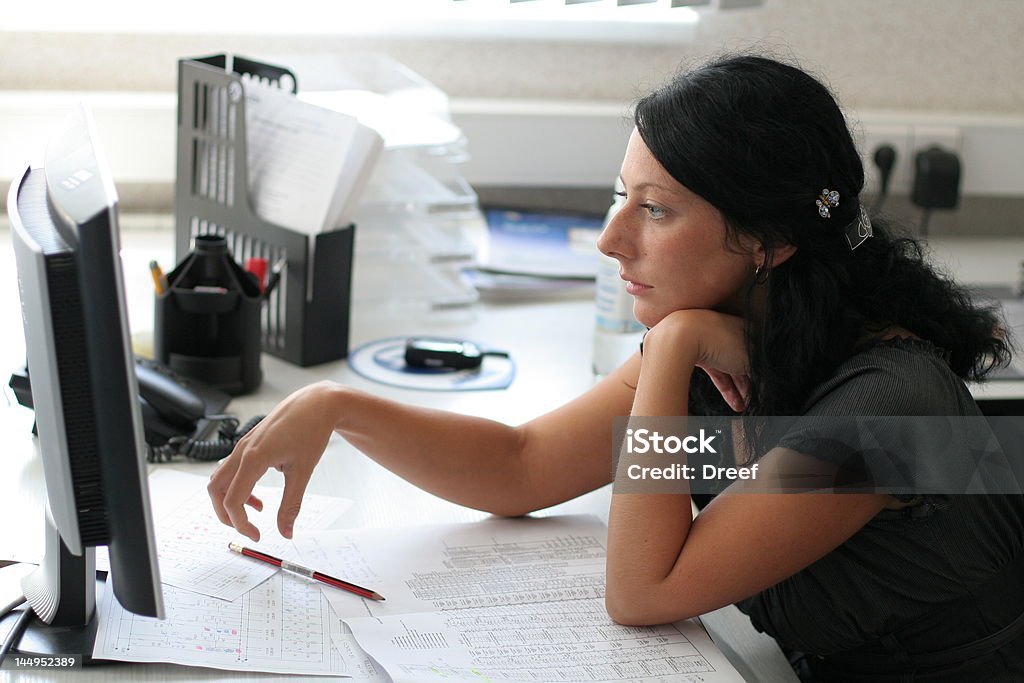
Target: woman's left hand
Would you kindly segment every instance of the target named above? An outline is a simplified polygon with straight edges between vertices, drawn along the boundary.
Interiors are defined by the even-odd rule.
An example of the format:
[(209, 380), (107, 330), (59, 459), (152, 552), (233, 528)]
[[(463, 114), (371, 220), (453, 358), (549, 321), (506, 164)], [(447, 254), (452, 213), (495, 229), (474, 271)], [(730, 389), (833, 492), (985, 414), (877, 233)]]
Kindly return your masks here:
[(727, 403), (734, 411), (741, 412), (746, 406), (750, 391), (749, 360), (746, 349), (743, 319), (714, 311), (693, 309), (676, 311), (667, 316), (648, 332), (644, 340), (644, 362), (665, 354), (685, 353), (689, 355), (694, 366), (702, 368), (708, 375)]

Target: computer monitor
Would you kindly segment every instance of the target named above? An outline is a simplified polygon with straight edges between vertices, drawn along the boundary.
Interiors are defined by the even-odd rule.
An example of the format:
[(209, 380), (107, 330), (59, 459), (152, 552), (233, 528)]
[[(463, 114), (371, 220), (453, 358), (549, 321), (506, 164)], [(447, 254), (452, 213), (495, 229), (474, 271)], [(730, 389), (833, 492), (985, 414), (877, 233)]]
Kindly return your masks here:
[(95, 629), (96, 572), (94, 547), (109, 546), (110, 576), (106, 585), (125, 608), (137, 614), (163, 618), (163, 606), (145, 467), (142, 423), (131, 349), (121, 266), (116, 192), (99, 149), (90, 111), (80, 105), (47, 144), (44, 168), (29, 168), (10, 186), (8, 209), (16, 258), (31, 385), (47, 495), (45, 560), (21, 585), (35, 616), (16, 649), (26, 653), (91, 655)]

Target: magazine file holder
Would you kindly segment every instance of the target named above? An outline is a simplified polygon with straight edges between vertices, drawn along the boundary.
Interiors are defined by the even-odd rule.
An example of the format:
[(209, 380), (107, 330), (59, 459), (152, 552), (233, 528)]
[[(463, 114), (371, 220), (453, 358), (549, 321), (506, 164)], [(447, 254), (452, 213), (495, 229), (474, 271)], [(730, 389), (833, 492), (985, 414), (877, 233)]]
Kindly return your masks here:
[(177, 168), (175, 195), (175, 240), (176, 262), (190, 253), (196, 236), (207, 234), (224, 236), (234, 257), (241, 263), (250, 258), (266, 258), (269, 264), (283, 264), (278, 285), (267, 297), (261, 312), (261, 344), (263, 351), (303, 367), (344, 358), (348, 353), (354, 226), (311, 235), (282, 227), (260, 218), (253, 208), (248, 182), (245, 104), (245, 84), (253, 80), (297, 92), (295, 76), (285, 68), (219, 53), (210, 57), (181, 59), (178, 63)]

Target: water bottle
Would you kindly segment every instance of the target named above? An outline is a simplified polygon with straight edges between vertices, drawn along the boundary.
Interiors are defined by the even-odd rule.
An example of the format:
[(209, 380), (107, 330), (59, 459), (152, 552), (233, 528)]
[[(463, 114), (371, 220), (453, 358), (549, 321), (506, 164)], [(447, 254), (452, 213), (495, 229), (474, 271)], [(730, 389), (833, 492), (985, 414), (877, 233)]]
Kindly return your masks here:
[[(596, 279), (595, 312), (592, 365), (594, 374), (599, 378), (608, 374), (624, 362), (637, 351), (646, 328), (633, 317), (633, 297), (626, 292), (626, 282), (619, 277), (619, 263), (613, 258), (600, 253)], [(615, 215), (623, 203), (623, 199), (619, 195), (609, 209), (604, 222), (605, 227)]]

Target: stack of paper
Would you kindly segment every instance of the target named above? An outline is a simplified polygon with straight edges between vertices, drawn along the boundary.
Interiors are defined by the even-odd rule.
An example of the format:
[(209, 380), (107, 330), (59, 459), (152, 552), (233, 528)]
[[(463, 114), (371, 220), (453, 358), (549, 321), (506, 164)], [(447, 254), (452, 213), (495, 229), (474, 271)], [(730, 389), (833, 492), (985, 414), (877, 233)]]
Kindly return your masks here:
[(382, 137), (373, 129), (362, 124), (354, 117), (300, 100), (285, 91), (249, 80), (245, 89), (249, 189), (256, 213), (269, 222), (304, 233), (312, 234), (345, 226), (351, 221), (362, 192), (372, 172), (383, 145)]
[(234, 602), (214, 603), (186, 591), (168, 590), (169, 620), (161, 622), (128, 614), (109, 597), (105, 599), (96, 656), (137, 661), (157, 661), (244, 670), (351, 676), (358, 679), (416, 683), (437, 678), (449, 681), (569, 681), (651, 683), (738, 683), (743, 680), (695, 620), (651, 627), (623, 627), (610, 621), (603, 602), (606, 527), (591, 515), (561, 517), (490, 520), (474, 524), (426, 526), (387, 530), (326, 531), (297, 540), (295, 548), (306, 565), (376, 590), (388, 599), (381, 603), (295, 577), (276, 575)]
[[(298, 557), (293, 541), (282, 538), (275, 530), (281, 490), (259, 486), (255, 492), (265, 503), (263, 512), (249, 514), (263, 533), (260, 544), (253, 544), (217, 520), (205, 489), (207, 478), (162, 469), (149, 477), (167, 619), (142, 618), (122, 609), (110, 590), (104, 590), (97, 605), (98, 630), (93, 654), (94, 658), (144, 662), (162, 662), (231, 670), (344, 676), (362, 680), (387, 680), (344, 630), (316, 582), (282, 573), (279, 569), (229, 551), (226, 545), (232, 540), (281, 557)], [(348, 500), (307, 494), (297, 523), (301, 534), (329, 528), (352, 503)], [(98, 567), (104, 563), (98, 555)]]

